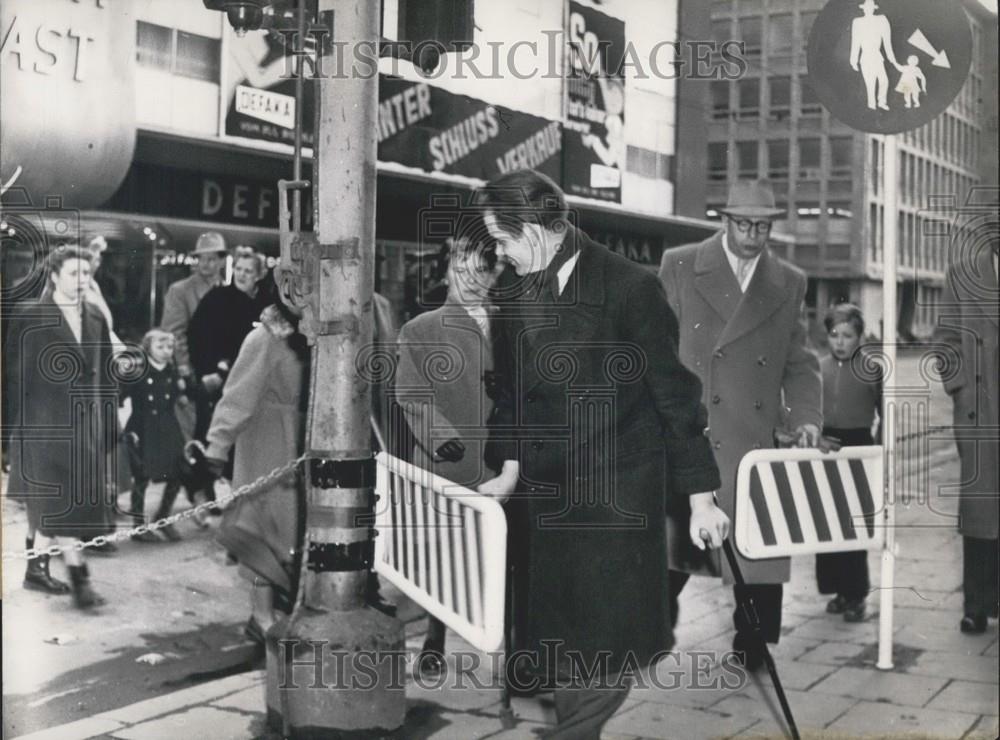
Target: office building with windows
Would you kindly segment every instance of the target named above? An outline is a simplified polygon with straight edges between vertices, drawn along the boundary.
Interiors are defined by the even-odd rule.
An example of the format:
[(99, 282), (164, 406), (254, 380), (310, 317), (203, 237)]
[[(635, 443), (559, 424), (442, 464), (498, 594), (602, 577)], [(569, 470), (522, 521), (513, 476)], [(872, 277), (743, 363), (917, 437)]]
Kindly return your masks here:
[[(826, 0), (715, 0), (711, 3), (686, 1), (681, 6), (681, 35), (744, 42), (747, 73), (735, 80), (680, 80), (678, 132), (692, 139), (678, 144), (678, 214), (718, 218), (730, 184), (736, 178), (769, 177), (787, 217), (776, 228), (790, 235), (795, 243), (778, 245), (777, 252), (808, 272), (807, 310), (819, 320), (828, 306), (846, 299), (859, 304), (870, 318), (872, 332), (880, 334), (884, 194), (882, 190), (884, 137), (856, 132), (828, 114), (808, 85), (806, 52), (810, 31)], [(950, 241), (930, 221), (953, 216), (942, 203), (965, 204), (971, 191), (982, 182), (996, 184), (996, 16), (975, 0), (964, 0), (973, 34), (973, 63), (967, 83), (948, 110), (929, 124), (899, 137), (899, 334), (905, 338), (928, 336), (933, 327), (935, 298), (940, 294)], [(703, 127), (689, 124), (699, 116)]]

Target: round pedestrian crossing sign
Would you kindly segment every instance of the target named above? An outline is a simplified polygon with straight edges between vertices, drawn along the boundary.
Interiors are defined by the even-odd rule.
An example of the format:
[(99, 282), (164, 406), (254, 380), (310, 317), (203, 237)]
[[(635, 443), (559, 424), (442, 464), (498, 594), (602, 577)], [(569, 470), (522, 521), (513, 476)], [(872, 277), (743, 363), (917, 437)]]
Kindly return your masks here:
[(972, 35), (966, 12), (958, 0), (829, 0), (812, 26), (807, 52), (808, 80), (815, 94), (832, 115), (853, 128), (870, 133), (893, 134), (922, 126), (943, 112), (959, 93), (969, 74), (972, 51)]

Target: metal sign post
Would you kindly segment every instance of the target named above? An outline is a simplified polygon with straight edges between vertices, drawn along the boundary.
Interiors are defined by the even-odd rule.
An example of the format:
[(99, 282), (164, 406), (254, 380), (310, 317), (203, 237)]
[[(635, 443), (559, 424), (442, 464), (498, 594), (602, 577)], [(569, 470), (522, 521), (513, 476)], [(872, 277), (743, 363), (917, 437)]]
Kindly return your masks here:
[(882, 186), (884, 212), (882, 252), (883, 288), (882, 347), (885, 366), (882, 410), (885, 498), (881, 524), (886, 528), (881, 563), (878, 669), (892, 669), (892, 642), (895, 548), (896, 452), (896, 341), (897, 319), (898, 196), (899, 175), (897, 134), (923, 126), (946, 110), (964, 86), (971, 66), (972, 36), (965, 10), (959, 0), (829, 0), (812, 26), (807, 51), (809, 85), (830, 113), (855, 130), (884, 135)]
[(898, 140), (896, 134), (885, 136), (882, 179), (884, 204), (883, 235), (883, 297), (882, 350), (885, 363), (883, 383), (882, 406), (880, 413), (883, 432), (883, 468), (886, 488), (882, 523), (885, 529), (881, 561), (878, 669), (889, 670), (893, 668), (892, 651), (895, 551), (896, 451), (896, 424), (894, 391), (896, 382), (897, 269), (898, 237)]

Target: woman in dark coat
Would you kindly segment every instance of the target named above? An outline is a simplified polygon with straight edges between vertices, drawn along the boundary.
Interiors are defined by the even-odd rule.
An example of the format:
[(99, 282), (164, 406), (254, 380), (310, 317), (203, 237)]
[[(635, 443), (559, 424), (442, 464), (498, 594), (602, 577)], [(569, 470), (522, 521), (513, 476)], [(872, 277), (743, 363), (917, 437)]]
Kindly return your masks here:
[[(5, 352), (9, 384), (7, 389), (12, 427), (10, 493), (26, 502), (29, 524), (26, 546), (34, 547), (36, 532), (64, 547), (64, 558), (69, 568), (75, 605), (83, 609), (100, 605), (104, 601), (92, 590), (82, 552), (71, 549), (76, 540), (85, 540), (108, 533), (111, 505), (105, 484), (108, 451), (115, 442), (117, 391), (112, 372), (112, 348), (108, 326), (100, 311), (84, 300), (91, 274), (90, 254), (71, 245), (53, 250), (46, 267), (50, 285), (41, 299), (20, 309), (12, 321)], [(24, 583), (26, 588), (53, 593), (67, 593), (67, 585), (49, 576), (47, 555), (29, 561)]]

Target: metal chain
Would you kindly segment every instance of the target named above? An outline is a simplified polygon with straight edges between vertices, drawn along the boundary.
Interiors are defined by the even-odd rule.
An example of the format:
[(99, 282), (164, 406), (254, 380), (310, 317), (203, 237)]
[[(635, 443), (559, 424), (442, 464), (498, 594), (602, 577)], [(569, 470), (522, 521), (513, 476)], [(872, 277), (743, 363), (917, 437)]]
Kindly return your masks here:
[(952, 431), (955, 427), (952, 425), (934, 425), (936, 426), (931, 426), (926, 429), (898, 436), (896, 438), (896, 443), (912, 440), (946, 431)]
[[(130, 539), (132, 536), (158, 530), (175, 523), (192, 517), (211, 508), (225, 506), (237, 498), (258, 493), (292, 472), (308, 458), (305, 454), (298, 458), (221, 497), (214, 501), (208, 501), (152, 523), (140, 525), (130, 529), (117, 531), (111, 534), (98, 536), (88, 541), (77, 541), (69, 546), (51, 545), (45, 548), (32, 548), (21, 552), (3, 551), (3, 559), (21, 559), (30, 560), (43, 555), (56, 556), (68, 549), (80, 551), (90, 547), (99, 547), (111, 542), (118, 542)], [(913, 433), (897, 436), (896, 442), (899, 443), (953, 429), (953, 425), (936, 425)]]
[(271, 486), (280, 479), (295, 471), (297, 467), (308, 459), (307, 455), (303, 455), (241, 487), (212, 501), (207, 501), (193, 507), (148, 524), (144, 524), (125, 530), (120, 530), (108, 535), (101, 535), (87, 541), (77, 541), (67, 546), (53, 545), (43, 548), (31, 548), (22, 552), (5, 551), (1, 556), (5, 559), (21, 559), (30, 560), (43, 555), (56, 556), (67, 550), (81, 551), (91, 547), (100, 547), (108, 543), (120, 542), (141, 534), (158, 530), (175, 523), (195, 516), (212, 508), (225, 506), (240, 497), (256, 494)]

